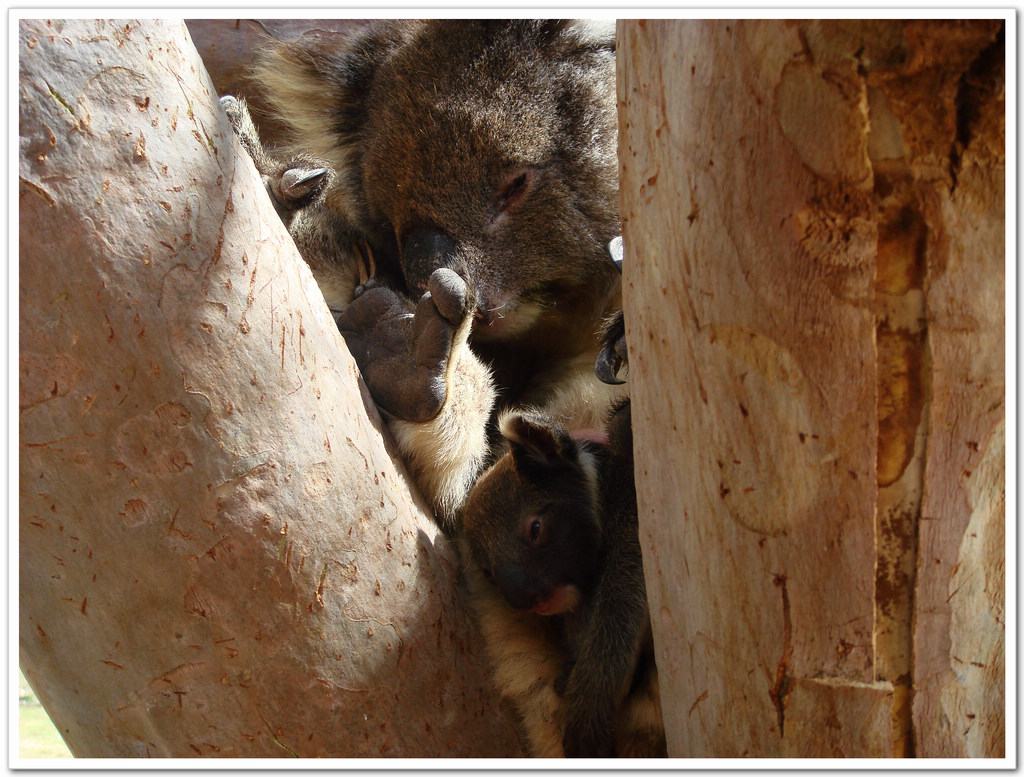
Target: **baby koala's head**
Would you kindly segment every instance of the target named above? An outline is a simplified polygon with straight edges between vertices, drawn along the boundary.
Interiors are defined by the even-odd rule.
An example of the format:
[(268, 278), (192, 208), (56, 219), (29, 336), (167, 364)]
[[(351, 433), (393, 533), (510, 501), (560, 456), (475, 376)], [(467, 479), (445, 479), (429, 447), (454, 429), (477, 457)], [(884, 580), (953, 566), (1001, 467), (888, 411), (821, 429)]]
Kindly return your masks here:
[(485, 472), (471, 491), (463, 512), (462, 527), (475, 564), (493, 581), (512, 608), (549, 616), (569, 612), (591, 593), (597, 575), (602, 534), (598, 482), (603, 446), (592, 441), (576, 438), (540, 417), (514, 413), (501, 417), (499, 428), (510, 449)]

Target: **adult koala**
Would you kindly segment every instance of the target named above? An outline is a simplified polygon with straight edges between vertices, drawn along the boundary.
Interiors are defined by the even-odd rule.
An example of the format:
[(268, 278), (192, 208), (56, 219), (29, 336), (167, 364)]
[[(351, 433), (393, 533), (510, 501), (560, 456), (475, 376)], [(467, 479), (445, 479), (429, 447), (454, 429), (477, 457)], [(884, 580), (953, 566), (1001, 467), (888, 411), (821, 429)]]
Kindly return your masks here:
[[(324, 161), (323, 196), (295, 198), (312, 215), (303, 221), (305, 242), (331, 248), (310, 262), (331, 307), (340, 311), (339, 326), (419, 485), (449, 528), (475, 479), (491, 456), (495, 412), (511, 406), (542, 406), (567, 428), (601, 427), (611, 396), (593, 377), (602, 318), (621, 307), (619, 276), (606, 247), (619, 234), (614, 24), (524, 20), (378, 22), (344, 40), (303, 40), (272, 45), (254, 70), (275, 116), (289, 128), (295, 156), (269, 171), (271, 193), (281, 193), (282, 172)], [(375, 261), (379, 284), (353, 294), (355, 243), (366, 246)], [(306, 182), (318, 179), (293, 173), (292, 180)]]

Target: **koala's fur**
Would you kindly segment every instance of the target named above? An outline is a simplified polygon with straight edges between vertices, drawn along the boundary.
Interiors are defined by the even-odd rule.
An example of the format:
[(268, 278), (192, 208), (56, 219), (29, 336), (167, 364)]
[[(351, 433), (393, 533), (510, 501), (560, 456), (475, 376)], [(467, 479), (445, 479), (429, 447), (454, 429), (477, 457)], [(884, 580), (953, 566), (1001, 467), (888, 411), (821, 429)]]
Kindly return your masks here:
[[(356, 32), (340, 45), (335, 39), (276, 43), (260, 58), (255, 74), (276, 117), (290, 129), (293, 146), (276, 156), (245, 142), (246, 125), (236, 110), (232, 120), (338, 319), (340, 329), (421, 491), (432, 503), (445, 530), (461, 539), (471, 593), (493, 659), (498, 687), (520, 707), (534, 755), (581, 754), (608, 754), (614, 728), (618, 755), (659, 755), (660, 714), (636, 529), (631, 456), (625, 457), (628, 411), (620, 442), (595, 458), (582, 493), (593, 497), (598, 579), (581, 590), (577, 611), (550, 619), (511, 610), (484, 578), (470, 551), (486, 532), (481, 504), (494, 497), (495, 469), (505, 469), (504, 484), (532, 485), (509, 471), (495, 420), (504, 409), (543, 408), (544, 426), (573, 432), (602, 428), (610, 407), (627, 393), (596, 381), (594, 371), (603, 319), (621, 307), (620, 276), (606, 249), (620, 232), (618, 209), (614, 28), (559, 21), (387, 21)], [(362, 246), (375, 259), (378, 283), (362, 285), (359, 267)], [(322, 178), (286, 173), (293, 168), (316, 170), (323, 166)]]
[(610, 415), (606, 444), (573, 437), (541, 416), (504, 415), (500, 428), (511, 449), (484, 472), (469, 495), (462, 517), (460, 540), (467, 580), (501, 693), (516, 703), (534, 756), (579, 756), (664, 757), (665, 743), (637, 524), (628, 400)]
[[(451, 382), (433, 419), (390, 414), (389, 425), (420, 486), (448, 526), (489, 454), (492, 437), (478, 423), (505, 407), (562, 405), (567, 419), (587, 415), (579, 424), (598, 425), (614, 396), (592, 376), (601, 319), (622, 306), (618, 272), (608, 256), (607, 244), (619, 234), (614, 24), (526, 20), (383, 21), (353, 33), (340, 44), (336, 38), (275, 43), (259, 59), (254, 73), (276, 118), (289, 128), (294, 150), (325, 161), (335, 174), (323, 197), (324, 228), (342, 258), (354, 254), (342, 246), (355, 238), (369, 245), (381, 277), (405, 299), (418, 300), (438, 268), (450, 268), (465, 280), (472, 306), (468, 341), (473, 354), (457, 356), (473, 379)], [(337, 261), (341, 287), (352, 281), (351, 262)], [(347, 304), (343, 292), (327, 302), (336, 310)], [(329, 288), (320, 264), (317, 281)]]
[(541, 403), (567, 370), (566, 361), (596, 347), (596, 322), (619, 306), (617, 273), (607, 258), (606, 245), (619, 234), (614, 29), (565, 22), (448, 20), (387, 22), (355, 33), (347, 45), (315, 41), (278, 44), (263, 56), (255, 72), (277, 117), (290, 127), (296, 148), (331, 163), (338, 175), (327, 196), (327, 205), (370, 242), (380, 265), (396, 264), (413, 299), (426, 291), (430, 274), (441, 265), (454, 269), (470, 284), (477, 299), (473, 347), (491, 367), (506, 404)]
[(277, 212), (315, 278), (330, 308), (339, 312), (353, 301), (355, 291), (360, 282), (361, 238), (336, 211), (326, 206), (324, 201), (335, 180), (335, 172), (329, 163), (302, 152), (281, 155), (265, 148), (249, 113), (245, 100), (231, 96), (223, 96), (221, 103), (239, 140), (257, 168)]

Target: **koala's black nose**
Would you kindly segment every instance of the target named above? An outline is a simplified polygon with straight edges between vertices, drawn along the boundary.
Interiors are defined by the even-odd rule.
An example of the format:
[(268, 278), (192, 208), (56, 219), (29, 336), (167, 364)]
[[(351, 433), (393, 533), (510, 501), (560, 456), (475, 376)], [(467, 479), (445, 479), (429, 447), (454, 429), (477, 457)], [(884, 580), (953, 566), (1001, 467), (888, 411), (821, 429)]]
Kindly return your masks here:
[(409, 233), (405, 237), (402, 254), (402, 268), (408, 287), (421, 293), (427, 291), (429, 279), (434, 270), (443, 267), (455, 269), (453, 265), (456, 253), (456, 244), (445, 234), (435, 229), (421, 228)]
[(515, 609), (528, 610), (534, 607), (543, 597), (543, 592), (539, 588), (536, 581), (531, 579), (524, 569), (517, 564), (507, 563), (498, 566), (495, 571), (494, 578), (508, 604)]

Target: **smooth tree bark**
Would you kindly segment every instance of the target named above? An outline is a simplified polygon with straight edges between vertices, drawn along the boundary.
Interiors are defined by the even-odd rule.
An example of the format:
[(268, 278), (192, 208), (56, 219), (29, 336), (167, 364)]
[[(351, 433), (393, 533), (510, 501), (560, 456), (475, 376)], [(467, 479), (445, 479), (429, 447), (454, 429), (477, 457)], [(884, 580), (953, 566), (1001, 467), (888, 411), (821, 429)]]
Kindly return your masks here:
[(21, 668), (75, 756), (521, 756), (512, 714), (496, 700), (487, 678), (482, 644), (459, 597), (456, 556), (412, 491), (321, 295), (283, 228), (218, 105), (218, 96), (183, 24), (157, 21), (21, 20), (19, 30), (19, 639)]
[(621, 199), (626, 258), (624, 274), (641, 532), (670, 756), (1004, 756), (1004, 507), (1005, 54), (1002, 21), (762, 21), (619, 22), (619, 67)]

